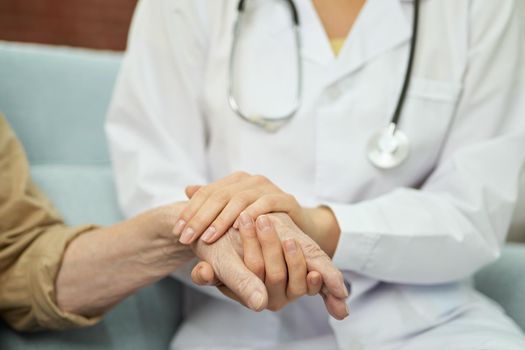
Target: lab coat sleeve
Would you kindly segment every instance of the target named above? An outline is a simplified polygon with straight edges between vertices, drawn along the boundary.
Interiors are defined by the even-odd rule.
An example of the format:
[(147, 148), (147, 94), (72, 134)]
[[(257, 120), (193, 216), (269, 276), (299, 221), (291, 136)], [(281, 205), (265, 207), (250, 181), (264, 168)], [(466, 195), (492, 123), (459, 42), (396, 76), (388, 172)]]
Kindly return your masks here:
[(129, 217), (156, 206), (186, 200), (184, 189), (188, 184), (206, 184), (205, 156), (206, 132), (200, 100), (203, 82), (206, 40), (203, 12), (198, 10), (199, 1), (180, 0), (176, 1), (156, 0), (143, 0), (138, 3), (131, 27), (127, 51), (124, 58), (108, 114), (106, 128), (114, 170), (120, 205), (125, 215)]
[[(188, 0), (167, 1), (163, 0), (143, 0), (138, 3), (130, 31), (127, 51), (124, 58), (108, 114), (106, 128), (120, 205), (126, 217), (130, 217), (148, 209), (169, 203), (187, 200), (184, 190), (187, 185), (207, 183), (205, 160), (206, 128), (200, 101), (206, 55), (206, 30), (203, 17), (202, 1)], [(226, 299), (214, 288), (197, 286), (191, 283), (191, 265), (189, 264), (173, 275), (179, 280), (207, 294)]]
[(354, 271), (364, 275), (388, 282), (425, 284), (444, 283), (465, 278), (498, 257), (509, 226), (518, 192), (519, 179), (525, 159), (525, 88), (524, 47), (525, 43), (514, 1), (493, 2), (485, 1), (473, 1), (470, 11), (471, 18), (467, 59), (463, 81), (463, 89), (454, 123), (434, 171), (419, 189), (402, 188), (373, 199), (350, 205), (330, 203), (339, 222), (342, 233), (333, 259), (340, 269)]

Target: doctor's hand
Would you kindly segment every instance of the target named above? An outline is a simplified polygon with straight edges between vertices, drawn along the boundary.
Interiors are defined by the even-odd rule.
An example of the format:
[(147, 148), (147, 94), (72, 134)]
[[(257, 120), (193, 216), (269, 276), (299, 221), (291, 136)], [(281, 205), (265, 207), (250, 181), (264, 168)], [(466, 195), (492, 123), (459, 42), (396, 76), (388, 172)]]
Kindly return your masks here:
[(293, 196), (284, 192), (264, 176), (252, 175), (242, 172), (238, 172), (205, 186), (190, 186), (186, 189), (186, 193), (190, 200), (181, 214), (174, 230), (175, 235), (181, 235), (180, 242), (186, 245), (193, 242), (200, 237), (207, 243), (212, 243), (222, 236), (232, 225), (238, 229), (238, 217), (243, 210), (254, 219), (263, 214), (275, 212), (283, 212), (289, 215), (302, 231), (314, 238), (329, 255), (333, 254), (337, 240), (327, 241), (322, 237), (335, 237), (338, 229), (337, 221), (328, 208), (302, 208)]
[[(282, 242), (268, 218), (263, 216), (259, 217), (256, 226), (251, 217), (245, 214), (241, 216), (240, 233), (243, 243), (243, 263), (264, 282), (268, 293), (268, 303), (266, 308), (272, 311), (278, 311), (291, 302), (305, 295), (315, 295), (320, 292), (322, 285), (321, 275), (315, 271), (307, 272), (307, 265), (301, 249), (297, 242), (292, 238)], [(192, 280), (199, 285), (216, 285), (223, 294), (244, 304), (238, 297), (215, 276), (212, 266), (205, 262), (200, 262), (192, 272)]]

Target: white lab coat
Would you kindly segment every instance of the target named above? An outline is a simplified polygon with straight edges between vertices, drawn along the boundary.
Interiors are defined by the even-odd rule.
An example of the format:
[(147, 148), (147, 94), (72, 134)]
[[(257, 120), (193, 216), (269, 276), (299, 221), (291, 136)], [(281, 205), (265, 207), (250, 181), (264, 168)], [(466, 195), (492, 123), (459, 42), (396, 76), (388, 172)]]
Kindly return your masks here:
[[(185, 199), (183, 188), (190, 184), (204, 184), (239, 170), (266, 175), (284, 190), (295, 195), (305, 205), (328, 204), (334, 210), (342, 231), (334, 261), (354, 287), (349, 303), (353, 314), (342, 322), (329, 321), (318, 300), (306, 297), (278, 313), (252, 313), (222, 299), (203, 297), (192, 309), (173, 346), (180, 348), (269, 346), (302, 339), (312, 342), (327, 337), (344, 349), (388, 349), (407, 345), (409, 340), (418, 348), (434, 349), (428, 339), (418, 344), (416, 335), (437, 332), (437, 338), (467, 335), (451, 321), (466, 320), (465, 330), (473, 329), (466, 314), (493, 321), (479, 334), (496, 339), (495, 324), (505, 324), (520, 337), (513, 324), (462, 281), (499, 256), (516, 200), (519, 175), (525, 161), (525, 40), (514, 0), (423, 0), (415, 66), (400, 125), (411, 141), (410, 158), (396, 170), (378, 170), (367, 161), (366, 148), (369, 136), (389, 123), (401, 88), (411, 35), (412, 2), (399, 0), (368, 0), (339, 56), (335, 58), (312, 3), (307, 0), (296, 0), (301, 21), (303, 80), (302, 107), (292, 121), (276, 133), (269, 133), (238, 118), (229, 107), (227, 97), (229, 55), (236, 12), (236, 0), (141, 0), (132, 25), (128, 48), (109, 113), (107, 128), (121, 206), (128, 216), (159, 205)], [(237, 98), (245, 111), (282, 116), (292, 107), (296, 78), (294, 43), (286, 3), (280, 0), (250, 1), (240, 43), (235, 75)]]

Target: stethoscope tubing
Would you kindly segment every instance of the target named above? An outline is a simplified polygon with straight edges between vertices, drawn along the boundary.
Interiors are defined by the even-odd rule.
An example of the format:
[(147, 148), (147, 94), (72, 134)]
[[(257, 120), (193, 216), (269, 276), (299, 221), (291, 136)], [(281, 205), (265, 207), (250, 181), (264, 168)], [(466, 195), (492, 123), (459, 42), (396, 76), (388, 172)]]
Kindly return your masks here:
[[(368, 144), (368, 160), (379, 169), (389, 169), (397, 167), (408, 158), (410, 146), (407, 136), (399, 129), (399, 125), (408, 90), (411, 83), (416, 52), (419, 22), (420, 0), (414, 0), (412, 30), (408, 59), (400, 94), (392, 118), (386, 127), (372, 136)], [(302, 93), (303, 77), (301, 51), (300, 19), (297, 8), (293, 0), (285, 0), (289, 6), (293, 25), (297, 54), (297, 91), (296, 100), (291, 111), (284, 116), (272, 118), (260, 115), (249, 115), (243, 112), (235, 97), (235, 87), (234, 82), (237, 45), (240, 34), (242, 17), (245, 11), (246, 0), (239, 0), (237, 7), (238, 15), (235, 23), (229, 63), (228, 103), (233, 110), (240, 118), (273, 133), (290, 121), (300, 108), (302, 103)]]

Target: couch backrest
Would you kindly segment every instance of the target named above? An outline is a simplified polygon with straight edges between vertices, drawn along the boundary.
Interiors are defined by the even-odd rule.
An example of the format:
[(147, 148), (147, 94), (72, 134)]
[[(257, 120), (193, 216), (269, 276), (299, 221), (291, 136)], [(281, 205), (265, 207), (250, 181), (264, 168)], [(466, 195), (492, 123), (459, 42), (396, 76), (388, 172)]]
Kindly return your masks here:
[[(32, 168), (34, 179), (56, 204), (69, 223), (76, 224), (91, 222), (103, 224), (114, 222), (120, 218), (115, 195), (103, 129), (103, 125), (112, 90), (121, 59), (121, 54), (105, 52), (55, 47), (0, 42), (0, 111), (5, 114), (25, 146)], [(513, 240), (525, 240), (525, 175), (522, 180), (521, 194), (510, 235)]]
[(25, 147), (29, 159), (34, 180), (49, 196), (70, 224), (96, 223), (108, 224), (121, 218), (116, 200), (103, 125), (112, 90), (121, 59), (121, 54), (55, 47), (0, 42), (0, 110), (7, 118)]

